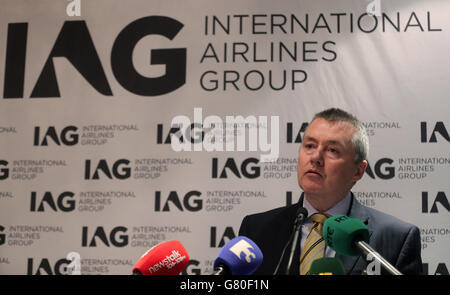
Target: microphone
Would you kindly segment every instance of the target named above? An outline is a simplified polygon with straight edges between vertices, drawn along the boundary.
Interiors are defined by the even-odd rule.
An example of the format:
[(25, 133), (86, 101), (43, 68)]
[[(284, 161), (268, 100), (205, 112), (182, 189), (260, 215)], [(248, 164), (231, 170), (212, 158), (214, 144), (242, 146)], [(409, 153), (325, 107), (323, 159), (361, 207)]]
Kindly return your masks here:
[(312, 262), (310, 269), (308, 272), (308, 275), (344, 275), (346, 274), (342, 262), (338, 258), (332, 257), (322, 257), (324, 258), (317, 259)]
[(183, 245), (179, 241), (173, 240), (171, 241), (166, 241), (154, 246), (141, 256), (133, 268), (133, 274), (138, 275), (178, 275), (186, 266), (189, 260), (189, 256)]
[(357, 256), (361, 253), (366, 260), (369, 254), (376, 259), (387, 272), (392, 275), (401, 275), (403, 274), (399, 271), (386, 260), (368, 244), (369, 240), (369, 233), (367, 227), (361, 220), (343, 215), (339, 215), (328, 218), (325, 222), (323, 228), (323, 236), (326, 244), (340, 254), (348, 256)]
[(229, 241), (228, 243), (223, 246), (214, 262), (214, 271), (212, 275), (248, 275), (253, 273), (261, 264), (263, 259), (263, 255), (260, 249), (253, 241), (246, 237), (242, 236), (238, 236)]
[(299, 207), (296, 213), (296, 218), (294, 221), (294, 228), (292, 233), (290, 237), (283, 250), (277, 266), (274, 272), (274, 276), (277, 273), (283, 259), (287, 247), (292, 241), (291, 249), (285, 273), (286, 275), (289, 274), (295, 250), (297, 246), (300, 230), (306, 217), (308, 216), (308, 212), (306, 208), (302, 207)]
[(288, 275), (290, 270), (295, 250), (297, 246), (300, 229), (303, 224), (305, 218), (307, 217), (308, 213), (306, 208), (302, 207), (301, 207), (297, 210), (296, 214), (296, 218), (294, 222), (294, 232), (293, 241), (291, 247), (291, 249), (287, 266), (285, 274)]

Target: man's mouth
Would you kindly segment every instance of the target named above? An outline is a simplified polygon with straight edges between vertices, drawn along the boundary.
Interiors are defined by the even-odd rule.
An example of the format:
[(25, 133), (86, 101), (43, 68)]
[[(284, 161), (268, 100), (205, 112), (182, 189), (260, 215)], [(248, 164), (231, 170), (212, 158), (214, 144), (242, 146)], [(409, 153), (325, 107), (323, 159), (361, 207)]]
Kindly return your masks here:
[(310, 175), (314, 175), (323, 176), (317, 171), (313, 170), (308, 170), (305, 174)]

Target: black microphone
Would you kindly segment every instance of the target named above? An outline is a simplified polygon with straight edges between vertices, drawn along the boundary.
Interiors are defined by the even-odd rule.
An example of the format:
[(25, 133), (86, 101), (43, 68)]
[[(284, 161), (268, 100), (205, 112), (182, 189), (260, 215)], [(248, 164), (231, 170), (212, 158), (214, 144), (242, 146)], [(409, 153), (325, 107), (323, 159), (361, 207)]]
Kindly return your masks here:
[(290, 243), (292, 243), (291, 248), (291, 249), (285, 274), (289, 274), (295, 250), (297, 246), (299, 234), (304, 221), (308, 215), (308, 212), (306, 208), (302, 207), (301, 207), (297, 210), (296, 215), (296, 217), (294, 221), (294, 226), (293, 231), (291, 235), (282, 252), (280, 259), (276, 268), (273, 275), (277, 274), (279, 268), (284, 257), (284, 256), (286, 249)]

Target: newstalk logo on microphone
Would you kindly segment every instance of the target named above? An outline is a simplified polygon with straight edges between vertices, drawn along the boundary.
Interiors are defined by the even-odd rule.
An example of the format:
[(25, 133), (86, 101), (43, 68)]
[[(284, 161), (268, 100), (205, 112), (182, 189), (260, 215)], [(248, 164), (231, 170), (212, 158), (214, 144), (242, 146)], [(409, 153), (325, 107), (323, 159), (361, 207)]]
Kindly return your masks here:
[(186, 256), (182, 256), (179, 252), (178, 250), (173, 250), (171, 256), (167, 255), (166, 258), (157, 263), (149, 268), (149, 273), (152, 274), (165, 267), (168, 269), (172, 268), (179, 263), (186, 259)]

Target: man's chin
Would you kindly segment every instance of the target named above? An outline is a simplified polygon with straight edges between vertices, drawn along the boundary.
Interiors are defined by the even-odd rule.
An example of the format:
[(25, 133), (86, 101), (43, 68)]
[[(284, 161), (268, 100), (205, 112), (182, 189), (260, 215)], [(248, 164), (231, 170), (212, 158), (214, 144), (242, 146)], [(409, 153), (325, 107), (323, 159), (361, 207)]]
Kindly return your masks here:
[(318, 179), (312, 179), (312, 180), (308, 178), (303, 178), (298, 180), (299, 185), (305, 193), (306, 192), (313, 192), (322, 191), (324, 188), (323, 181)]
[(323, 187), (319, 186), (309, 185), (302, 185), (300, 186), (305, 194), (315, 195), (319, 194), (324, 193)]

